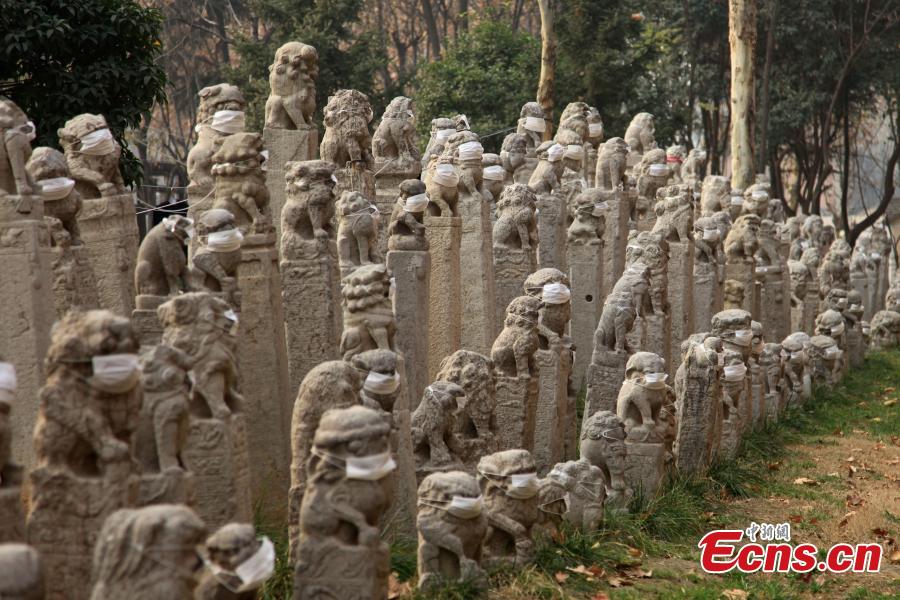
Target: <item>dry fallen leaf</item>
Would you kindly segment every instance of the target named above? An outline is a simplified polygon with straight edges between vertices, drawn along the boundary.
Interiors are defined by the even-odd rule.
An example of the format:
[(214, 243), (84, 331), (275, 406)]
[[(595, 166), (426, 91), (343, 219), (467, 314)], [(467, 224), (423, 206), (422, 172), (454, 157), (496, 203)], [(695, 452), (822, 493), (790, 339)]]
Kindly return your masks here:
[(855, 461), (855, 457), (853, 456), (849, 456), (848, 458), (844, 459), (847, 462), (853, 462)]
[(897, 400), (895, 399), (890, 399), (892, 400), (888, 400), (883, 403), (886, 407), (894, 406), (897, 402)]
[(604, 592), (599, 592), (597, 593), (591, 597), (591, 600), (609, 600), (609, 596)]
[(795, 515), (790, 515), (789, 517), (789, 521), (793, 523), (799, 523), (803, 522), (803, 518), (802, 515), (797, 514)]
[(642, 551), (636, 548), (631, 547), (627, 547), (627, 552), (630, 556), (634, 557), (638, 557), (642, 556)]
[(616, 588), (622, 587), (623, 585), (627, 585), (627, 582), (621, 578), (614, 576), (612, 576), (607, 579), (607, 582), (611, 587)]
[(728, 590), (724, 590), (721, 596), (727, 600), (745, 600), (749, 597), (749, 593), (743, 590), (739, 589), (732, 589)]
[(874, 422), (880, 422), (883, 420), (879, 417), (872, 417), (874, 418), (869, 419)]
[(556, 573), (555, 573), (554, 577), (557, 582), (561, 584), (565, 583), (568, 578), (569, 578), (569, 574), (567, 574), (562, 572), (558, 572)]
[(397, 573), (391, 573), (389, 578), (388, 595), (388, 600), (396, 600), (403, 596), (411, 594), (412, 589), (411, 582), (400, 582)]
[(861, 497), (855, 494), (848, 494), (846, 498), (846, 503), (847, 507), (860, 506), (864, 503)]
[(793, 481), (794, 484), (799, 485), (807, 485), (814, 486), (820, 484), (816, 480), (804, 477), (799, 477)]
[(882, 450), (885, 446), (884, 442), (879, 441), (874, 444), (873, 449), (877, 451), (878, 451)]
[(831, 472), (833, 473), (828, 473), (827, 476), (832, 477), (838, 477), (841, 475), (837, 472)]
[(896, 391), (896, 388), (892, 387), (888, 387), (884, 389), (883, 392), (885, 394), (891, 393)]
[(774, 461), (776, 462), (767, 463), (767, 466), (769, 470), (773, 471), (777, 470), (781, 467), (782, 461)]
[(886, 529), (880, 527), (876, 527), (871, 530), (872, 533), (877, 537), (888, 537), (889, 533)]
[(889, 559), (891, 563), (900, 563), (900, 550), (894, 550), (891, 554)]
[(857, 511), (851, 511), (844, 515), (844, 516), (838, 524), (839, 527), (843, 527), (846, 526), (850, 517), (855, 515)]
[(843, 432), (840, 428), (836, 428), (832, 433), (832, 435), (843, 437), (844, 433)]
[(894, 458), (887, 461), (885, 462), (889, 465), (897, 465), (899, 462), (900, 464), (900, 458)]

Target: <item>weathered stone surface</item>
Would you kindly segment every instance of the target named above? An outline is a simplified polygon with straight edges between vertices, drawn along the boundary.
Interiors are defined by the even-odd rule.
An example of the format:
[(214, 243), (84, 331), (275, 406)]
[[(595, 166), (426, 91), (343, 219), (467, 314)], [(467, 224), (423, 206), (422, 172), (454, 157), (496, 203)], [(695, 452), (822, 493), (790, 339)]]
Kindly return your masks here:
[(593, 337), (602, 312), (602, 299), (605, 293), (604, 280), (604, 260), (606, 255), (602, 241), (596, 244), (577, 244), (570, 242), (567, 247), (569, 271), (569, 278), (572, 283), (572, 323), (571, 327), (575, 356), (572, 372), (572, 380), (577, 390), (585, 385), (585, 379), (590, 362)]
[(187, 155), (187, 169), (189, 180), (188, 194), (195, 199), (190, 205), (203, 198), (212, 191), (214, 183), (211, 171), (213, 155), (225, 137), (244, 130), (244, 109), (246, 104), (243, 95), (237, 86), (223, 83), (206, 87), (198, 92), (199, 99), (196, 130), (198, 135), (196, 142)]
[(461, 319), (460, 343), (462, 347), (482, 353), (488, 353), (495, 333), (499, 327), (495, 308), (500, 302), (496, 295), (494, 265), (492, 249), (492, 221), (490, 215), (490, 201), (477, 190), (475, 194), (461, 194), (458, 206), (461, 221), (460, 250), (460, 273), (465, 273), (466, 281), (465, 285), (461, 285), (461, 306), (465, 307), (466, 318)]
[(539, 519), (538, 481), (533, 460), (529, 452), (522, 449), (509, 449), (483, 457), (478, 464), (478, 479), (484, 501), (488, 528), (483, 544), (483, 564), (488, 568), (505, 565), (523, 567), (534, 559), (534, 544), (532, 540), (532, 528)]
[(195, 600), (256, 600), (260, 587), (273, 573), (275, 566), (275, 549), (271, 541), (266, 537), (258, 539), (253, 525), (242, 523), (230, 523), (217, 530), (206, 539), (202, 553), (206, 566), (199, 580), (194, 596)]
[(497, 426), (497, 447), (501, 449), (524, 448), (534, 448), (534, 441), (535, 419), (539, 388), (537, 379), (533, 377), (525, 378), (502, 376), (497, 376), (495, 398), (496, 403), (494, 413)]
[[(273, 63), (269, 67), (270, 94), (265, 105), (265, 128), (273, 130), (298, 130), (305, 126), (313, 126), (312, 117), (315, 110), (316, 82), (318, 75), (318, 53), (314, 47), (297, 41), (292, 41), (284, 44), (276, 51)], [(296, 160), (309, 160), (311, 156)]]
[(690, 338), (682, 344), (682, 360), (675, 376), (674, 384), (676, 399), (675, 405), (677, 425), (677, 433), (674, 445), (675, 464), (679, 472), (690, 474), (703, 474), (712, 462), (716, 430), (721, 427), (721, 392), (718, 379), (718, 354), (715, 346), (722, 344), (717, 338), (708, 338), (709, 341)]
[(463, 468), (462, 457), (462, 445), (455, 416), (460, 402), (464, 403), (464, 391), (458, 384), (442, 381), (435, 381), (426, 388), (423, 397), (411, 418), (412, 443), (415, 456), (415, 467), (418, 478), (423, 479), (429, 473)]
[(665, 471), (665, 448), (663, 443), (649, 443), (633, 442), (626, 439), (625, 443), (626, 455), (626, 462), (625, 479), (628, 487), (647, 498), (654, 496), (660, 485)]
[(41, 600), (45, 599), (44, 584), (44, 572), (39, 554), (35, 549), (27, 545), (19, 543), (0, 544), (0, 597), (26, 600)]
[(606, 410), (596, 412), (584, 421), (581, 434), (580, 449), (581, 456), (594, 466), (600, 468), (604, 476), (606, 502), (606, 506), (615, 511), (626, 511), (634, 491), (627, 485), (625, 476), (626, 466), (626, 447), (624, 441), (626, 436), (621, 419), (613, 412)]
[[(389, 426), (376, 411), (362, 406), (331, 410), (323, 414), (315, 433), (310, 459), (306, 468), (308, 484), (300, 512), (297, 559), (293, 566), (294, 600), (316, 599), (326, 594), (336, 598), (386, 598), (389, 573), (389, 547), (380, 538), (379, 521), (391, 502), (390, 473), (395, 467), (390, 451)], [(349, 538), (345, 532), (352, 527), (358, 534)]]
[(427, 384), (428, 372), (429, 294), (431, 270), (429, 251), (411, 251), (391, 250), (387, 256), (387, 266), (394, 280), (393, 309), (397, 327), (396, 344), (399, 352), (405, 357), (407, 378), (406, 385), (411, 402), (410, 410), (414, 410)]
[[(431, 266), (429, 290), (428, 345), (428, 379), (433, 381), (444, 357), (448, 356), (460, 348), (461, 316), (461, 278), (460, 265), (461, 221), (460, 217), (439, 217), (425, 216), (426, 235), (431, 253)], [(498, 289), (498, 303), (500, 298)]]
[(285, 182), (285, 177), (289, 168), (287, 163), (314, 160), (318, 152), (318, 130), (314, 124), (305, 125), (301, 124), (297, 129), (273, 128), (267, 126), (263, 130), (263, 139), (268, 156), (265, 162), (265, 168), (266, 186), (268, 190), (271, 214), (278, 238), (282, 236), (282, 222), (281, 213), (287, 198)]
[(0, 543), (25, 541), (25, 533), (21, 497), (21, 487), (23, 480), (23, 468), (13, 461), (12, 450), (12, 429), (10, 421), (10, 414), (16, 399), (16, 371), (12, 363), (0, 362)]
[(476, 466), (481, 457), (494, 451), (498, 440), (498, 427), (495, 413), (496, 403), (496, 380), (493, 362), (484, 355), (467, 350), (459, 350), (442, 360), (437, 377), (438, 380), (457, 384), (465, 391), (465, 396), (457, 400), (459, 406), (456, 416), (458, 431), (458, 443), (462, 445), (458, 452), (466, 466), (467, 471), (474, 472)]

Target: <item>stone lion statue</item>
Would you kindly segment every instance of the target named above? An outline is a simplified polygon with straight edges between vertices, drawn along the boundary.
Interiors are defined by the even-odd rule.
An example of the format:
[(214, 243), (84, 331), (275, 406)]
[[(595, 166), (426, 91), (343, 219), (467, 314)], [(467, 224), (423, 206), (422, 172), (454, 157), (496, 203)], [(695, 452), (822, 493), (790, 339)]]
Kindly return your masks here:
[(668, 388), (664, 381), (666, 370), (665, 361), (655, 353), (640, 351), (630, 356), (627, 362), (625, 377), (617, 399), (616, 413), (623, 422), (627, 438), (637, 442), (664, 442), (659, 430), (663, 417), (661, 413)]
[(527, 184), (537, 159), (528, 157), (526, 138), (525, 136), (517, 133), (511, 133), (505, 137), (501, 147), (500, 158), (501, 164), (506, 172), (505, 183), (516, 183)]
[(190, 388), (189, 374), (194, 360), (179, 349), (163, 344), (157, 344), (144, 353), (141, 359), (144, 400), (137, 432), (136, 453), (145, 473), (173, 471), (182, 471), (182, 453), (186, 444), (189, 427), (188, 405)]
[(281, 213), (282, 234), (281, 243), (281, 253), (283, 260), (310, 254), (305, 248), (311, 244), (317, 246), (319, 241), (332, 239), (334, 235), (332, 223), (335, 209), (333, 173), (335, 169), (332, 163), (320, 160), (287, 162), (285, 165), (286, 200)]
[(604, 410), (595, 413), (585, 420), (581, 432), (580, 453), (583, 459), (601, 470), (605, 481), (606, 505), (617, 510), (625, 510), (633, 494), (625, 479), (626, 460), (625, 433), (624, 426), (620, 418), (613, 412)]
[(658, 147), (654, 138), (655, 128), (653, 115), (649, 113), (643, 112), (634, 116), (627, 129), (624, 138), (631, 151), (643, 154)]
[(525, 141), (527, 153), (533, 154), (536, 148), (542, 144), (543, 140), (543, 134), (546, 129), (545, 114), (539, 103), (532, 101), (524, 104), (521, 109), (515, 134), (523, 137)]
[(148, 231), (138, 250), (135, 272), (135, 289), (138, 295), (167, 296), (189, 291), (189, 278), (185, 245), (192, 234), (193, 220), (179, 215), (171, 215)]
[(703, 181), (704, 175), (706, 169), (707, 153), (704, 149), (693, 148), (688, 153), (681, 166), (681, 177), (682, 181), (693, 189), (698, 191), (700, 182)]
[[(246, 581), (235, 573), (241, 565), (254, 564), (246, 561), (255, 561), (261, 551), (266, 552), (262, 545), (271, 541), (258, 539), (254, 526), (248, 523), (229, 523), (221, 527), (206, 539), (204, 546), (204, 556), (207, 566), (200, 579), (194, 596), (194, 600), (219, 600), (223, 598), (242, 600), (254, 600), (263, 581)], [(250, 588), (240, 592), (231, 592), (236, 589)], [(258, 578), (258, 573), (252, 575)]]
[(495, 376), (493, 363), (487, 356), (468, 350), (458, 350), (441, 361), (439, 370), (436, 376), (437, 380), (458, 384), (464, 391), (464, 396), (456, 399), (459, 406), (457, 417), (459, 431), (466, 439), (478, 437), (487, 447), (492, 443), (495, 432), (494, 414), (495, 394)]
[(534, 353), (539, 349), (538, 320), (541, 303), (540, 299), (529, 296), (521, 296), (512, 300), (506, 310), (504, 328), (492, 344), (491, 357), (498, 374), (508, 377), (529, 378), (534, 372)]
[(232, 133), (218, 130), (212, 126), (212, 121), (215, 114), (220, 111), (243, 111), (246, 103), (240, 90), (236, 86), (224, 83), (202, 88), (198, 94), (200, 99), (197, 111), (197, 125), (195, 129), (198, 133), (197, 141), (189, 152), (187, 160), (187, 171), (191, 185), (203, 189), (211, 189), (214, 183), (211, 171), (212, 163), (212, 157), (223, 139)]
[[(70, 174), (65, 156), (57, 150), (49, 147), (39, 147), (34, 149), (26, 166), (28, 174), (38, 187), (43, 187), (41, 182), (47, 183), (50, 179), (55, 183), (67, 180), (66, 184), (71, 184)], [(76, 246), (81, 245), (80, 231), (77, 216), (82, 207), (81, 195), (72, 187), (69, 191), (60, 197), (49, 198), (46, 189), (42, 195), (43, 199), (44, 216), (58, 219), (65, 230), (69, 234), (71, 245)], [(62, 188), (61, 193), (66, 190)]]
[(597, 187), (604, 189), (614, 189), (620, 186), (625, 187), (627, 183), (627, 178), (625, 174), (628, 151), (628, 146), (623, 138), (615, 137), (609, 139), (600, 146), (595, 173)]
[(724, 306), (725, 309), (742, 309), (746, 291), (743, 283), (734, 279), (726, 279), (723, 284)]
[(605, 230), (605, 215), (611, 203), (617, 201), (615, 192), (600, 188), (589, 188), (576, 195), (571, 204), (572, 222), (567, 231), (567, 240), (569, 244), (586, 244), (597, 245), (602, 244)]
[(566, 509), (563, 515), (563, 520), (585, 531), (595, 531), (603, 521), (603, 506), (606, 494), (606, 480), (603, 470), (597, 466), (592, 465), (586, 458), (556, 464), (546, 477), (557, 483), (566, 492), (564, 497)]
[(63, 149), (71, 176), (76, 182), (75, 189), (86, 199), (122, 194), (126, 191), (119, 167), (121, 148), (112, 135), (104, 116), (86, 113), (70, 119), (57, 133)]
[(260, 168), (263, 161), (262, 151), (264, 147), (261, 135), (254, 133), (243, 132), (230, 135), (224, 139), (212, 157), (213, 165), (211, 171), (215, 179), (215, 197), (212, 208), (228, 210), (234, 215), (236, 224), (242, 229), (258, 233), (265, 233), (272, 230), (272, 226), (268, 192), (265, 182), (265, 172)]
[(341, 89), (329, 98), (324, 111), (324, 120), (325, 130), (320, 147), (320, 155), (322, 159), (335, 164), (339, 168), (343, 168), (348, 162), (365, 170), (372, 170), (375, 161), (371, 151), (372, 142), (368, 126), (374, 116), (367, 95), (355, 90)]
[(396, 329), (391, 300), (389, 296), (390, 280), (386, 265), (378, 263), (360, 266), (342, 279), (342, 296), (344, 329), (340, 343), (340, 351), (345, 361), (366, 350), (377, 348), (396, 351), (394, 340)]
[(633, 353), (627, 341), (627, 335), (634, 325), (636, 317), (654, 312), (650, 294), (650, 269), (640, 261), (629, 266), (617, 282), (605, 301), (594, 337), (594, 350), (603, 349), (629, 354)]
[(417, 144), (415, 126), (414, 101), (402, 95), (394, 98), (387, 107), (380, 123), (373, 136), (372, 143), (372, 153), (376, 161), (398, 160), (404, 164), (408, 163), (413, 164), (421, 159)]
[[(191, 289), (208, 291), (221, 294), (234, 308), (240, 307), (241, 297), (237, 284), (237, 268), (241, 261), (241, 242), (242, 236), (236, 226), (234, 217), (231, 212), (223, 209), (211, 209), (204, 212), (197, 222), (197, 234), (202, 243), (197, 249), (190, 260)], [(237, 239), (236, 247), (220, 247), (210, 243), (210, 235), (230, 235)]]
[(657, 196), (663, 196), (656, 202), (655, 209), (657, 218), (652, 231), (658, 233), (668, 242), (687, 242), (692, 240), (691, 233), (693, 226), (694, 209), (693, 204), (693, 195), (687, 185), (679, 184), (662, 188), (658, 191)]
[[(0, 195), (5, 194), (28, 196), (37, 192), (33, 182), (26, 168), (26, 164), (31, 154), (31, 141), (34, 137), (34, 128), (27, 116), (13, 101), (0, 97), (0, 132), (3, 136), (3, 143), (0, 143)], [(23, 205), (17, 208), (21, 213), (31, 213), (30, 201), (26, 201), (27, 206)]]
[(484, 584), (485, 574), (480, 565), (482, 553), (482, 543), (487, 532), (487, 521), (482, 509), (481, 491), (475, 478), (469, 474), (461, 471), (431, 473), (422, 482), (417, 491), (418, 505), (416, 523), (418, 538), (417, 564), (419, 577), (418, 589), (427, 590), (448, 581), (469, 581), (479, 586)]
[(413, 449), (415, 455), (417, 471), (445, 470), (449, 468), (461, 468), (462, 464), (460, 456), (461, 444), (458, 439), (456, 415), (459, 400), (464, 399), (465, 391), (455, 383), (436, 381), (427, 387), (421, 401), (411, 417), (411, 426)]
[(756, 214), (743, 214), (736, 219), (724, 241), (726, 260), (731, 263), (742, 262), (752, 262), (758, 247), (758, 238), (761, 221)]
[(442, 154), (444, 148), (444, 144), (451, 135), (456, 132), (456, 125), (453, 119), (444, 117), (440, 117), (432, 120), (431, 124), (430, 137), (422, 156), (421, 161), (422, 170), (426, 171), (433, 160)]
[(497, 203), (497, 218), (493, 226), (493, 245), (514, 249), (531, 250), (532, 246), (537, 244), (537, 221), (535, 215), (536, 197), (529, 187), (523, 184), (512, 184), (504, 188)]
[[(666, 155), (664, 150), (657, 148), (646, 151), (641, 158), (640, 164), (635, 167), (637, 189), (639, 198), (644, 202), (652, 202), (656, 197), (658, 190), (667, 184), (671, 176), (671, 171), (666, 162)], [(637, 211), (637, 216), (642, 217), (646, 210), (650, 208), (649, 203), (645, 209), (642, 204)]]
[(269, 75), (270, 93), (265, 106), (265, 128), (295, 130), (304, 125), (313, 125), (312, 117), (316, 107), (316, 80), (318, 76), (318, 55), (315, 47), (299, 42), (293, 41), (280, 46), (276, 52), (273, 64), (269, 66)]
[(588, 124), (588, 118), (591, 109), (586, 103), (578, 101), (569, 103), (565, 108), (560, 116), (559, 127), (557, 131), (557, 138), (561, 130), (568, 130), (573, 132), (584, 142), (590, 138)]
[(876, 313), (871, 321), (870, 330), (871, 344), (873, 349), (878, 350), (886, 350), (897, 347), (900, 343), (900, 313), (892, 310), (883, 310)]
[(379, 222), (377, 208), (360, 192), (347, 190), (343, 192), (336, 205), (339, 221), (337, 240), (339, 257), (342, 267), (363, 265), (382, 260), (378, 251)]

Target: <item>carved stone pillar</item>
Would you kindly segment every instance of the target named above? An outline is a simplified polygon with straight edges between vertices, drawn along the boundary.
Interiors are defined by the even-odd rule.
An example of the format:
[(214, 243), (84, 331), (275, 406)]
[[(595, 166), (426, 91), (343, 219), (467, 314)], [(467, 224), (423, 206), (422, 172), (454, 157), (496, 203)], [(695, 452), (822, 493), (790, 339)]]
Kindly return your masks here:
[(620, 277), (624, 270), (625, 264), (625, 251), (627, 244), (628, 228), (631, 206), (636, 199), (636, 190), (629, 189), (625, 191), (616, 190), (615, 195), (608, 201), (609, 207), (606, 214), (604, 239), (605, 249), (603, 264), (603, 280), (610, 286)]
[(594, 351), (587, 375), (587, 387), (583, 423), (586, 423), (590, 416), (599, 411), (604, 410), (615, 412), (618, 394), (625, 377), (625, 366), (628, 358), (628, 354), (601, 349)]
[(575, 348), (575, 358), (571, 375), (577, 392), (584, 384), (592, 353), (593, 335), (600, 317), (606, 290), (604, 286), (604, 270), (606, 255), (603, 243), (593, 244), (579, 244), (569, 243), (567, 246), (569, 273), (572, 288), (571, 301), (572, 310), (571, 325), (571, 335)]
[(671, 323), (670, 350), (667, 358), (667, 366), (670, 377), (674, 377), (678, 365), (676, 359), (679, 355), (681, 343), (698, 330), (694, 322), (694, 304), (699, 303), (709, 303), (709, 299), (701, 296), (695, 296), (694, 279), (693, 280), (695, 246), (693, 241), (677, 242), (671, 241), (669, 245), (669, 256), (667, 264), (667, 272), (668, 287), (667, 294)]
[(296, 129), (284, 129), (264, 127), (263, 134), (265, 147), (268, 152), (266, 180), (266, 185), (269, 195), (272, 221), (276, 228), (278, 240), (281, 235), (281, 212), (286, 200), (285, 183), (286, 163), (292, 161), (304, 161), (316, 159), (318, 151), (318, 128), (314, 125), (298, 125)]
[(501, 450), (518, 449), (530, 450), (534, 447), (535, 437), (536, 411), (539, 391), (538, 378), (534, 377), (526, 377), (522, 378), (498, 375), (496, 381), (496, 391), (495, 420), (497, 425), (498, 439), (497, 448)]
[(488, 354), (496, 334), (502, 324), (502, 317), (498, 322), (495, 307), (506, 306), (496, 295), (494, 265), (492, 249), (492, 225), (490, 203), (480, 194), (465, 193), (461, 191), (457, 208), (461, 221), (460, 262), (460, 271), (465, 277), (465, 284), (461, 286), (461, 306), (465, 307), (465, 318), (461, 318), (461, 328), (460, 339), (461, 347), (483, 354)]
[(498, 328), (502, 328), (505, 319), (506, 309), (511, 301), (522, 293), (523, 284), (528, 276), (537, 269), (534, 249), (529, 250), (495, 245), (493, 249), (493, 268), (495, 280), (496, 298), (494, 306), (495, 312), (494, 322)]
[(627, 487), (640, 493), (646, 498), (654, 496), (662, 481), (665, 471), (665, 445), (661, 443), (646, 443), (634, 442), (626, 439), (625, 443), (626, 451), (626, 458), (625, 479)]
[(706, 262), (695, 262), (693, 276), (693, 291), (694, 295), (693, 310), (693, 323), (695, 331), (708, 331), (710, 327), (712, 316), (723, 309), (722, 287), (719, 277), (719, 268), (716, 263)]
[(561, 187), (549, 194), (542, 194), (537, 196), (537, 212), (538, 244), (537, 261), (539, 268), (552, 267), (566, 272), (566, 236), (567, 204), (565, 195)]
[(431, 256), (431, 266), (429, 291), (428, 344), (428, 380), (433, 381), (442, 360), (460, 348), (461, 340), (461, 278), (460, 265), (461, 219), (457, 217), (438, 217), (426, 216), (424, 220)]
[(393, 309), (397, 327), (396, 342), (399, 351), (404, 357), (407, 395), (409, 399), (408, 411), (414, 411), (417, 406), (428, 383), (429, 288), (431, 271), (431, 260), (429, 251), (390, 251), (387, 255), (387, 264), (394, 280)]
[(548, 349), (540, 349), (535, 354), (535, 362), (539, 371), (538, 386), (538, 396), (535, 412), (533, 448), (533, 454), (539, 475), (544, 475), (556, 464), (564, 461), (567, 438), (574, 438), (576, 414), (571, 414), (568, 398), (568, 381), (571, 368), (570, 350), (562, 345), (557, 344)]

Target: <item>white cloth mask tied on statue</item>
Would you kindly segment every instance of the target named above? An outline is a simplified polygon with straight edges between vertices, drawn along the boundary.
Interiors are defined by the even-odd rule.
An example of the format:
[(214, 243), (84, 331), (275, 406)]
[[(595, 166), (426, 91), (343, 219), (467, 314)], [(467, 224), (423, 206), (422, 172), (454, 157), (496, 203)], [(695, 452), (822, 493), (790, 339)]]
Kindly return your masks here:
[(566, 146), (565, 157), (572, 160), (583, 160), (583, 146), (576, 144), (570, 144)]
[(93, 375), (87, 380), (91, 386), (108, 393), (123, 393), (131, 390), (139, 383), (141, 372), (138, 354), (126, 353), (119, 354), (99, 355), (92, 357), (92, 365)]
[(877, 260), (881, 258), (881, 256), (879, 252), (872, 252), (870, 255), (871, 258), (875, 260)]
[(729, 365), (724, 367), (723, 371), (725, 380), (731, 382), (742, 381), (745, 377), (747, 367), (743, 364), (737, 364), (733, 365)]
[(222, 133), (231, 134), (243, 132), (245, 123), (245, 115), (243, 111), (233, 110), (221, 110), (215, 112), (210, 123), (211, 128)]
[(483, 179), (497, 181), (504, 181), (506, 172), (502, 166), (496, 165), (490, 165), (492, 166), (485, 167), (483, 171)]
[(825, 349), (825, 357), (831, 360), (836, 360), (842, 357), (843, 351), (839, 347), (835, 346), (830, 346)]
[(664, 389), (666, 385), (666, 381), (668, 376), (666, 373), (656, 372), (652, 372), (648, 373), (645, 373), (644, 377), (645, 381), (644, 386), (649, 389)]
[(374, 481), (382, 479), (396, 469), (396, 464), (389, 451), (386, 452), (362, 457), (351, 456), (346, 459), (346, 478), (359, 480)]
[(436, 132), (435, 137), (435, 141), (439, 143), (444, 143), (449, 137), (455, 133), (455, 129), (441, 129)]
[(755, 190), (751, 192), (751, 198), (757, 201), (768, 200), (768, 193), (763, 190)]
[(538, 493), (539, 487), (538, 479), (536, 473), (532, 472), (533, 473), (515, 474), (509, 476), (510, 481), (506, 489), (506, 494), (511, 497), (517, 499), (529, 499), (533, 497)]
[(210, 251), (217, 252), (230, 252), (238, 250), (242, 246), (243, 235), (239, 229), (234, 228), (210, 233), (207, 237), (207, 247)]
[(599, 122), (588, 123), (589, 137), (597, 137), (603, 135), (603, 124)]
[(459, 180), (459, 176), (453, 164), (443, 163), (436, 166), (434, 175), (432, 177), (433, 181), (444, 187), (454, 187), (458, 185)]
[(4, 401), (10, 404), (14, 399), (14, 395), (17, 389), (17, 380), (15, 367), (12, 363), (6, 362), (0, 362), (0, 401)]
[(524, 127), (526, 130), (538, 133), (543, 133), (546, 129), (546, 122), (543, 118), (539, 117), (530, 116), (526, 116), (525, 119)]
[(407, 197), (404, 203), (404, 211), (412, 213), (419, 213), (425, 210), (429, 201), (428, 197), (426, 193), (423, 193)]
[(541, 299), (544, 304), (564, 304), (570, 301), (571, 295), (570, 289), (565, 285), (561, 283), (548, 283), (543, 286)]
[(364, 390), (371, 393), (384, 395), (393, 393), (400, 387), (400, 378), (399, 373), (387, 374), (379, 373), (375, 371), (370, 371), (367, 376), (364, 383)]
[(604, 216), (606, 210), (610, 207), (606, 201), (602, 201), (594, 204), (591, 213), (592, 217), (599, 217)]
[[(239, 594), (257, 589), (274, 573), (276, 555), (274, 545), (268, 537), (262, 537), (260, 546), (256, 552), (235, 568), (233, 575), (210, 561), (205, 562), (218, 581), (224, 585), (229, 591)], [(235, 578), (241, 582), (236, 585)]]
[(704, 228), (702, 238), (704, 241), (715, 242), (720, 239), (720, 234), (717, 228)]
[(670, 172), (668, 165), (658, 163), (654, 163), (649, 166), (648, 171), (648, 175), (655, 177), (661, 177), (668, 176)]
[(840, 323), (840, 324), (836, 326), (831, 328), (830, 331), (832, 336), (839, 335), (843, 334), (845, 330), (845, 325), (844, 323)]
[(790, 359), (793, 361), (801, 361), (804, 357), (804, 355), (802, 351), (794, 351), (790, 353)]
[(749, 346), (751, 343), (753, 335), (752, 330), (748, 329), (744, 329), (735, 331), (734, 336), (734, 343), (735, 343), (741, 346)]
[(743, 204), (743, 198), (744, 197), (735, 195), (730, 197), (730, 204), (733, 206), (742, 206)]
[(40, 192), (44, 200), (52, 201), (61, 199), (67, 197), (74, 187), (75, 183), (73, 179), (66, 177), (59, 177), (41, 180), (38, 182), (40, 186)]
[(103, 128), (94, 131), (86, 135), (80, 139), (81, 146), (78, 152), (90, 155), (104, 155), (112, 153), (115, 149), (115, 142), (109, 128)]
[(471, 519), (476, 518), (481, 515), (483, 508), (483, 501), (482, 496), (475, 497), (457, 496), (453, 496), (449, 504), (446, 508), (447, 512), (456, 517), (463, 519)]
[(460, 160), (481, 160), (484, 150), (482, 145), (476, 141), (471, 141), (461, 144), (458, 148), (458, 156)]
[(566, 148), (558, 143), (550, 147), (547, 151), (547, 160), (551, 162), (556, 162), (562, 159), (566, 152)]
[(863, 309), (862, 305), (854, 303), (850, 305), (849, 310), (852, 312), (858, 312), (862, 310), (864, 310)]

